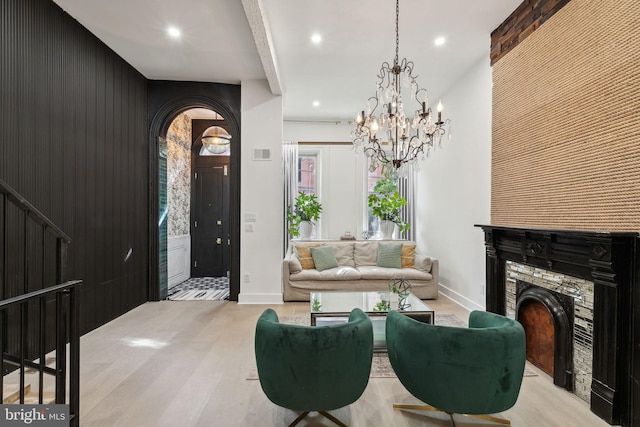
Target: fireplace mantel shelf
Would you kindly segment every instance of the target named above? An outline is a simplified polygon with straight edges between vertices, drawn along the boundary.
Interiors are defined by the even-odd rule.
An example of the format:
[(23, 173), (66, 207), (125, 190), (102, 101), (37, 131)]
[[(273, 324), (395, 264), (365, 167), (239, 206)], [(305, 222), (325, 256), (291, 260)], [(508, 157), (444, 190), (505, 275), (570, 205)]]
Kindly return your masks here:
[(485, 229), (506, 230), (514, 232), (518, 231), (531, 233), (544, 234), (555, 234), (571, 236), (572, 235), (578, 236), (603, 238), (610, 237), (636, 237), (640, 235), (638, 232), (622, 231), (583, 230), (573, 229), (564, 229), (542, 228), (518, 226), (476, 224), (473, 226)]

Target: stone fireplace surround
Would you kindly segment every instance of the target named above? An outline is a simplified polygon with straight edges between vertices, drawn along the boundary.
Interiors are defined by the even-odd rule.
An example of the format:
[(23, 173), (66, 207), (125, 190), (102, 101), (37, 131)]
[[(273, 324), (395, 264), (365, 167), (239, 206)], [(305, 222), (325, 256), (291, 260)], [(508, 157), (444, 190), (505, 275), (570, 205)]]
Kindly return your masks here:
[[(568, 374), (569, 379), (575, 374), (582, 375), (581, 382), (576, 383), (576, 390), (583, 385), (587, 388), (582, 394), (590, 394), (588, 399), (592, 411), (610, 424), (620, 424), (624, 426), (640, 425), (640, 289), (636, 291), (640, 275), (637, 251), (638, 233), (540, 229), (491, 225), (478, 225), (485, 232), (486, 260), (486, 310), (508, 316), (509, 304), (507, 296), (508, 269), (515, 264), (548, 272), (552, 272), (593, 283), (593, 312), (582, 315), (587, 319), (592, 314), (592, 331), (591, 378), (585, 378), (584, 364)], [(576, 318), (577, 324), (583, 321)]]
[(506, 315), (518, 320), (518, 308), (527, 298), (539, 300), (549, 309), (556, 323), (555, 336), (554, 384), (573, 392), (579, 397), (589, 403), (590, 399), (592, 375), (593, 333), (593, 282), (510, 261), (506, 261), (506, 285), (505, 289), (506, 307)]

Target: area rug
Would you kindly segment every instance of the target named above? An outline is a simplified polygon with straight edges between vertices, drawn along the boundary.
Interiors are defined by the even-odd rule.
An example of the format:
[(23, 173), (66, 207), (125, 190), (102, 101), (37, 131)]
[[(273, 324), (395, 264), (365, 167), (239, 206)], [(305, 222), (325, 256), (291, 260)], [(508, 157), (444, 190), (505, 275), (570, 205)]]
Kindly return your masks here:
[[(370, 378), (395, 378), (396, 376), (391, 366), (386, 352), (378, 352), (373, 355)], [(460, 327), (465, 327), (468, 325), (453, 314), (436, 314), (434, 322), (438, 325)], [(279, 316), (280, 323), (300, 325), (310, 325), (310, 315), (300, 315), (296, 316)], [(251, 367), (246, 378), (248, 380), (259, 380), (257, 370), (255, 365)], [(535, 372), (525, 367), (524, 377), (537, 376)]]
[(187, 300), (197, 300), (216, 301), (227, 300), (229, 297), (229, 279), (226, 277), (204, 277), (202, 278), (191, 278), (179, 284), (169, 288), (167, 299), (172, 301)]

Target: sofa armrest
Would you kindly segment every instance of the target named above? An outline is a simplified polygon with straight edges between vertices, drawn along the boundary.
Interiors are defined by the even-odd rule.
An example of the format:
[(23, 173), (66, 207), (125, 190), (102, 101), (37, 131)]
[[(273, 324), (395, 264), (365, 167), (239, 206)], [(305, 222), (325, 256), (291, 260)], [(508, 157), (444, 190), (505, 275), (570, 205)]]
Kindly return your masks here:
[(432, 262), (431, 273), (433, 280), (434, 281), (436, 285), (439, 285), (439, 260), (434, 258), (432, 258)]
[(439, 276), (439, 260), (419, 253), (415, 253), (414, 257), (415, 261), (415, 268), (429, 273), (431, 274), (435, 283), (438, 284)]
[(296, 253), (291, 247), (287, 252), (283, 260), (282, 270), (283, 278), (289, 279), (288, 278), (290, 274), (300, 272), (302, 269)]

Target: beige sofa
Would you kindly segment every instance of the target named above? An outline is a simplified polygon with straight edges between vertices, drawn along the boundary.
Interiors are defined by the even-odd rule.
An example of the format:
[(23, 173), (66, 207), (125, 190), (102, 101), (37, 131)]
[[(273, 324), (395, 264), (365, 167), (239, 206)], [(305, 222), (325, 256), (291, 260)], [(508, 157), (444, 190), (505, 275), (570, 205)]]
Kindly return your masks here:
[[(415, 242), (407, 241), (375, 241), (371, 240), (359, 241), (320, 240), (300, 241), (293, 240), (290, 244), (282, 264), (283, 296), (284, 301), (309, 301), (309, 294), (313, 291), (354, 291), (389, 290), (390, 279), (401, 276), (412, 283), (411, 292), (422, 299), (436, 299), (438, 295), (438, 260), (421, 254), (415, 251)], [(327, 246), (332, 247), (338, 266), (318, 271), (312, 263), (312, 268), (303, 268), (304, 263), (309, 264), (309, 246)], [(402, 268), (390, 268), (378, 266), (378, 243), (403, 243)], [(300, 253), (303, 259), (301, 263)]]

